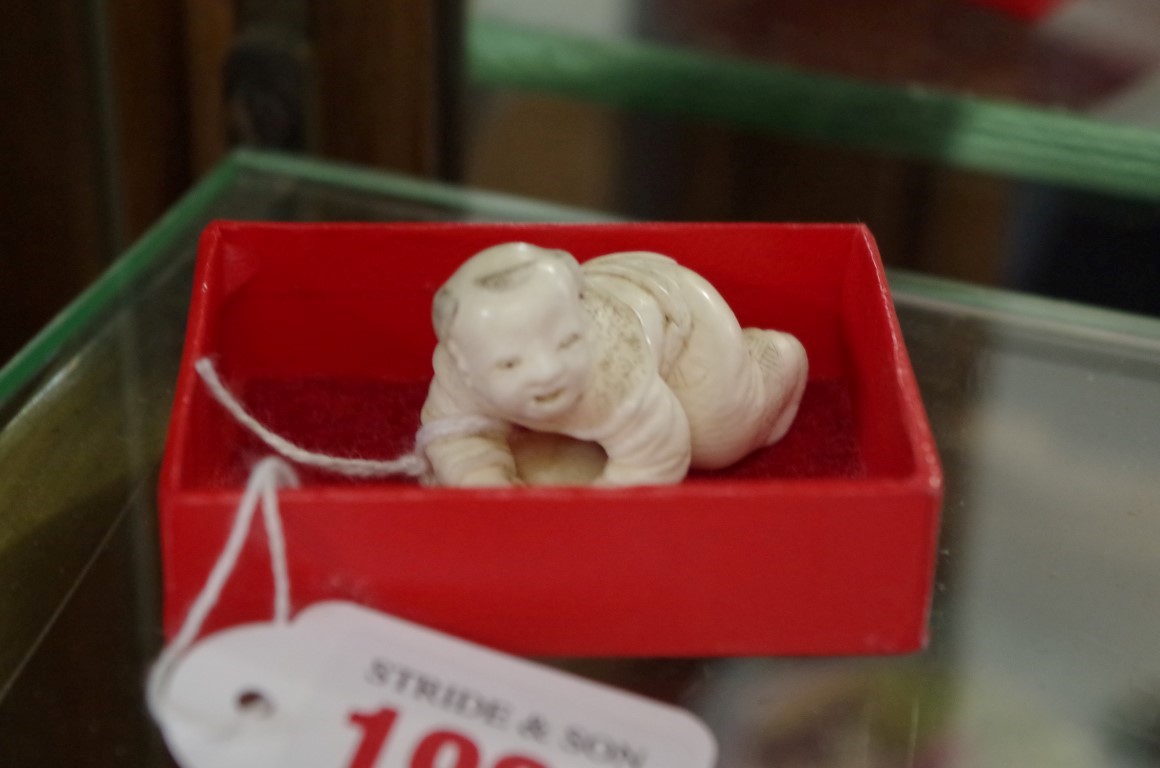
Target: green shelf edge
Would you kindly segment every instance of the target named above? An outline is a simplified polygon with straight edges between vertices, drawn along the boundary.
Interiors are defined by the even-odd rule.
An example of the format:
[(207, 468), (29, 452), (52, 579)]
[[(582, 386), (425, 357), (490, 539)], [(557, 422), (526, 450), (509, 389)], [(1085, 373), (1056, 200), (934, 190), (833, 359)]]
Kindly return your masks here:
[(334, 186), (353, 191), (392, 196), (409, 201), (434, 205), (500, 220), (552, 221), (573, 223), (622, 220), (611, 215), (517, 197), (501, 193), (461, 187), (425, 180), (385, 171), (280, 153), (239, 150), (232, 157), (239, 167), (259, 172), (292, 177), (300, 181)]
[(964, 169), (1136, 198), (1160, 200), (1160, 132), (1105, 123), (1066, 113), (978, 99), (926, 89), (881, 86), (634, 42), (583, 39), (487, 20), (472, 22), (467, 34), (468, 68), (474, 84), (490, 88), (546, 93), (619, 108), (702, 119), (755, 132), (930, 161)]
[[(518, 197), (459, 188), (413, 178), (288, 155), (242, 150), (233, 154), (193, 188), (135, 244), (0, 370), (0, 409), (57, 358), (60, 351), (84, 332), (138, 276), (154, 265), (171, 244), (207, 213), (244, 171), (273, 174), (298, 180), (447, 207), (494, 219), (581, 223), (617, 220), (597, 213), (523, 200)], [(1021, 324), (1064, 327), (1089, 335), (1149, 343), (1160, 340), (1160, 320), (1146, 317), (978, 286), (891, 269), (890, 282), (898, 302), (968, 308), (977, 313)]]

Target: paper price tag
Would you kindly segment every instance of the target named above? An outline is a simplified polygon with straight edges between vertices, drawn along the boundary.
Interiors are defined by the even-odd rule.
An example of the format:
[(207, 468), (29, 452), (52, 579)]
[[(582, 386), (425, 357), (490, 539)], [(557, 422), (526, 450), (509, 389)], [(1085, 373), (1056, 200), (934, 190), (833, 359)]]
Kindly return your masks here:
[(349, 603), (327, 602), (308, 607), (286, 625), (256, 624), (219, 632), (195, 644), (175, 667), (158, 714), (170, 750), (184, 768), (332, 768), (713, 768), (716, 744), (705, 725), (685, 711), (507, 656)]

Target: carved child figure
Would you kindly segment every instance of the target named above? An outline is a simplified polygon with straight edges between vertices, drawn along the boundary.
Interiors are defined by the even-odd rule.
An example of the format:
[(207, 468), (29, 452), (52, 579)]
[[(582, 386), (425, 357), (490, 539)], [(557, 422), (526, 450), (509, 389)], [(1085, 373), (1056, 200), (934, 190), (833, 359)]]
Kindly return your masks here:
[[(796, 414), (808, 375), (805, 350), (794, 336), (776, 331), (742, 328), (719, 293), (700, 276), (661, 254), (638, 252), (609, 254), (579, 265), (570, 254), (523, 243), (510, 243), (487, 248), (464, 263), (437, 293), (432, 314), (439, 343), (433, 356), (434, 376), (422, 414), (422, 423), (462, 416), (484, 416), (506, 424), (597, 443), (608, 456), (595, 485), (614, 486), (680, 483), (689, 468), (722, 468), (783, 437)], [(520, 483), (505, 431), (439, 439), (426, 448), (437, 484), (453, 486), (506, 486)]]

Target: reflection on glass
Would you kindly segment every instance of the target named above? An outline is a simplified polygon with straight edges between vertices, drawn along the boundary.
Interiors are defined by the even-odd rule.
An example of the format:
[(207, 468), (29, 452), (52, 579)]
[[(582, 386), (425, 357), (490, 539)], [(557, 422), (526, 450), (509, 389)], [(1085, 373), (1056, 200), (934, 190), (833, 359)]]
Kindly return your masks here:
[[(930, 649), (909, 657), (852, 659), (572, 660), (551, 662), (579, 673), (687, 707), (706, 719), (721, 743), (720, 768), (808, 766), (1143, 766), (1156, 759), (1160, 660), (1158, 599), (1160, 514), (1155, 485), (1160, 469), (1160, 331), (1143, 320), (1102, 315), (1103, 325), (1071, 321), (1018, 298), (898, 278), (901, 323), (945, 465), (947, 488)], [(259, 171), (243, 163), (213, 206), (168, 239), (138, 278), (38, 379), (54, 386), (19, 402), (0, 429), (0, 460), (22, 472), (1, 482), (0, 583), (10, 589), (0, 607), (0, 753), (10, 765), (165, 765), (167, 760), (141, 704), (144, 669), (160, 644), (154, 489), (181, 342), (196, 231), (210, 216), (295, 219), (497, 217), (499, 210), (471, 197), (418, 202), (419, 193), (398, 199), (383, 188), (305, 179), (294, 166)]]

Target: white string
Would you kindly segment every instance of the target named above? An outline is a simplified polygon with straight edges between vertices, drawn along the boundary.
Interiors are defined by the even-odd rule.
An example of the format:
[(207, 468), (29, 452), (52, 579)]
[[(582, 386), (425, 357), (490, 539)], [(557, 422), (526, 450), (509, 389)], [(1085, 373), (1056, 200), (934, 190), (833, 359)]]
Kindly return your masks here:
[(290, 588), (284, 536), (277, 499), (279, 487), (298, 487), (299, 481), (291, 467), (277, 457), (267, 457), (258, 463), (252, 471), (238, 507), (227, 540), (204, 585), (191, 606), (180, 629), (150, 670), (147, 686), (147, 698), (149, 709), (155, 718), (160, 718), (162, 695), (175, 664), (194, 642), (232, 574), (243, 548), (259, 504), (262, 506), (274, 584), (274, 623), (287, 624), (290, 612)]
[[(150, 670), (147, 686), (148, 707), (155, 718), (160, 718), (163, 693), (176, 663), (195, 641), (236, 566), (257, 509), (261, 506), (267, 537), (274, 588), (273, 623), (285, 625), (290, 619), (290, 584), (283, 527), (278, 504), (278, 487), (298, 487), (299, 480), (289, 465), (275, 457), (267, 457), (254, 466), (240, 501), (229, 536), (202, 589), (192, 604), (180, 629)], [(305, 450), (270, 430), (247, 411), (222, 382), (211, 359), (203, 358), (195, 362), (195, 368), (213, 396), (236, 420), (285, 457), (300, 463), (354, 477), (372, 477), (403, 474), (419, 477), (430, 470), (424, 453), (429, 444), (442, 438), (507, 430), (507, 424), (489, 418), (471, 416), (443, 419), (424, 425), (417, 433), (415, 450), (392, 461), (336, 457)]]
[(196, 370), (217, 402), (223, 406), (235, 419), (277, 452), (293, 461), (347, 476), (365, 478), (404, 475), (420, 477), (431, 471), (426, 456), (426, 449), (432, 442), (446, 438), (507, 430), (505, 422), (481, 416), (467, 416), (442, 419), (423, 425), (417, 434), (414, 451), (392, 460), (364, 459), (333, 456), (308, 450), (293, 443), (272, 431), (251, 414), (222, 382), (211, 358), (205, 357), (195, 363)]
[[(269, 482), (261, 482), (263, 521), (266, 531), (274, 589), (274, 623), (279, 624), (286, 624), (290, 617), (290, 583), (284, 531), (279, 507), (277, 475)], [(262, 461), (277, 464), (277, 471), (286, 473), (286, 487), (298, 487), (298, 480), (292, 469), (277, 459), (270, 457)], [(258, 471), (263, 467), (261, 462), (254, 470)]]

